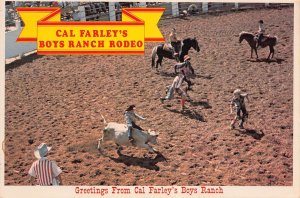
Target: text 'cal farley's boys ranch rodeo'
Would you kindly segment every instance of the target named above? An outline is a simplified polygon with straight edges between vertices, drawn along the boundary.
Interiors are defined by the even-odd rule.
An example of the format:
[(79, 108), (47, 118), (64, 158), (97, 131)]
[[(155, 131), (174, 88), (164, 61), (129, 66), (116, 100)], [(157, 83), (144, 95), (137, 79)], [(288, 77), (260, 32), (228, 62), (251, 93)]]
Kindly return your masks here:
[(37, 42), (37, 50), (38, 54), (144, 54), (144, 42), (147, 41), (165, 41), (157, 26), (158, 22), (165, 8), (128, 8), (122, 10), (122, 21), (115, 22), (60, 22), (60, 8), (18, 8), (17, 10), (26, 25), (17, 40), (19, 42)]

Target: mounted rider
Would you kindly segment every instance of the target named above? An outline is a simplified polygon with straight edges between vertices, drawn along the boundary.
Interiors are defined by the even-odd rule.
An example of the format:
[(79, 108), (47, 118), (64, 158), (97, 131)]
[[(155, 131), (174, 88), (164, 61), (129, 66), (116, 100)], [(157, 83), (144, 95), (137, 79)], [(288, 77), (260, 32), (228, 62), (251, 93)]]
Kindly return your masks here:
[(133, 128), (143, 131), (143, 129), (134, 122), (138, 119), (141, 120), (146, 120), (146, 119), (139, 115), (134, 112), (135, 108), (135, 105), (130, 105), (126, 110), (124, 114), (125, 116), (126, 123), (128, 128), (128, 136), (129, 140), (133, 145), (134, 141), (134, 138), (133, 140), (132, 134)]
[(174, 57), (178, 56), (180, 50), (181, 42), (177, 37), (176, 29), (174, 28), (172, 28), (172, 30), (169, 36), (169, 40), (171, 44), (172, 48), (173, 46), (173, 52), (174, 50), (173, 55)]
[(187, 55), (185, 55), (184, 58), (184, 62), (175, 64), (174, 68), (175, 70), (175, 74), (180, 73), (182, 73), (184, 75), (184, 79), (182, 79), (188, 83), (188, 90), (191, 90), (192, 83), (190, 79), (194, 75), (194, 71), (193, 67), (192, 67), (190, 62), (191, 58)]
[(260, 46), (263, 36), (263, 35), (265, 32), (264, 24), (263, 20), (259, 20), (259, 28), (255, 38), (257, 40), (257, 44), (256, 48), (258, 48)]

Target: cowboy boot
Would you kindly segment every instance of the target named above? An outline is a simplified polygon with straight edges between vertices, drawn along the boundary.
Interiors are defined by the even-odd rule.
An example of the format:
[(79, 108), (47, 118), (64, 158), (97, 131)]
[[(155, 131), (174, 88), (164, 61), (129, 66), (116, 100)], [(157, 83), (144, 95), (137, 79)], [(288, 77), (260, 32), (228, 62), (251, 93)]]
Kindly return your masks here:
[(235, 124), (236, 120), (233, 120), (230, 124), (230, 128), (231, 130), (235, 129)]
[(185, 99), (181, 99), (180, 104), (181, 102), (181, 112), (184, 112), (186, 108), (185, 105)]
[(132, 136), (132, 129), (133, 128), (129, 129), (129, 134), (128, 139), (129, 137), (129, 141), (133, 146), (134, 144), (134, 140)]
[(166, 99), (162, 97), (160, 99), (161, 104), (162, 102), (163, 104)]

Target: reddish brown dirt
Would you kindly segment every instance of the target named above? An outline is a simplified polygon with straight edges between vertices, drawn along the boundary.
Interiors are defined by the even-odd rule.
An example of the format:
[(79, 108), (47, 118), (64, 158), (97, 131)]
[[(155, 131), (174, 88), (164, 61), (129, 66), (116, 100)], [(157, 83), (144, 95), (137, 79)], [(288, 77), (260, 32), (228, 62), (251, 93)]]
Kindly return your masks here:
[[(197, 75), (193, 89), (189, 94), (195, 103), (188, 104), (187, 113), (180, 113), (178, 99), (161, 104), (158, 98), (165, 94), (165, 86), (171, 84), (174, 60), (164, 60), (160, 74), (151, 69), (150, 53), (154, 43), (146, 45), (146, 56), (52, 56), (30, 57), (21, 64), (17, 62), (6, 66), (14, 69), (6, 70), (5, 121), (5, 185), (29, 185), (27, 173), (34, 159), (33, 150), (43, 141), (53, 147), (49, 158), (55, 160), (63, 170), (62, 177), (65, 185), (239, 185), (243, 186), (254, 185), (292, 185), (293, 107), (293, 8), (282, 9), (254, 10), (211, 16), (191, 17), (187, 20), (175, 19), (161, 20), (159, 26), (165, 36), (175, 24), (180, 38), (196, 36), (202, 45), (200, 53), (193, 51), (189, 54)], [(104, 126), (100, 113), (104, 115), (108, 121), (124, 122), (123, 113), (128, 104), (136, 104), (138, 113), (146, 117), (147, 121), (139, 123), (146, 129), (150, 128), (159, 132), (159, 143), (155, 146), (168, 161), (165, 161), (146, 151), (130, 147), (123, 150), (120, 156), (116, 153), (116, 146), (112, 143), (108, 143), (104, 150), (107, 156), (101, 155), (96, 148), (98, 139)], [(278, 36), (279, 42), (276, 48), (275, 58), (271, 62), (250, 60), (250, 49), (247, 43), (238, 44), (238, 34), (242, 31), (256, 31), (258, 19), (264, 19), (268, 33)], [(250, 115), (249, 119), (245, 126), (247, 130), (229, 130), (229, 123), (234, 116), (229, 110), (232, 93), (237, 87), (250, 94), (250, 103), (246, 102)], [(262, 49), (258, 51), (261, 58), (267, 58), (268, 49)], [(35, 142), (32, 144), (27, 143), (30, 138)]]

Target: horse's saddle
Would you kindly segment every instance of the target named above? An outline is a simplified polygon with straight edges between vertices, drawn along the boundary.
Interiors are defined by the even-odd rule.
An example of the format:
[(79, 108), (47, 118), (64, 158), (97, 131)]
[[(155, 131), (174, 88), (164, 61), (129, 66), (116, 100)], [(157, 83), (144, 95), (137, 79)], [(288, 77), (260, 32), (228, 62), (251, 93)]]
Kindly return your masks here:
[(174, 54), (179, 54), (181, 50), (182, 45), (181, 41), (178, 41), (177, 44), (177, 48), (178, 52), (176, 52), (176, 49), (169, 43), (164, 43), (163, 46), (163, 50), (168, 51), (173, 53), (174, 52), (176, 53)]
[[(261, 39), (261, 42), (267, 41), (265, 40), (268, 39), (270, 36), (270, 34), (266, 35), (263, 35)], [(257, 41), (258, 39), (258, 34), (255, 34), (254, 40)]]

